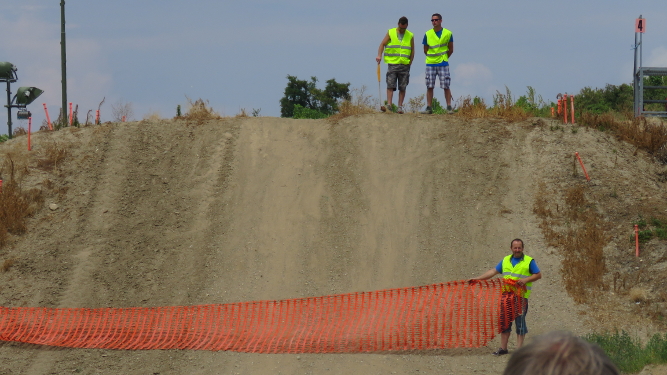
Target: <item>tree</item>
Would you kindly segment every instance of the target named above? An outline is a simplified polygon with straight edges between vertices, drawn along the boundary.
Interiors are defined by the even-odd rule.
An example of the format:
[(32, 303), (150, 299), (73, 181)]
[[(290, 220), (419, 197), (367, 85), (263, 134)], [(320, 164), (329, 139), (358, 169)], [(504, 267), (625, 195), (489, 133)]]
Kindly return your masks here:
[(293, 117), (295, 105), (319, 112), (324, 117), (333, 114), (338, 110), (338, 101), (341, 99), (350, 99), (349, 89), (350, 83), (339, 83), (334, 79), (327, 80), (324, 90), (317, 88), (317, 78), (313, 76), (310, 81), (300, 80), (295, 76), (287, 75), (288, 83), (284, 92), (284, 97), (280, 99), (281, 111), (281, 117)]

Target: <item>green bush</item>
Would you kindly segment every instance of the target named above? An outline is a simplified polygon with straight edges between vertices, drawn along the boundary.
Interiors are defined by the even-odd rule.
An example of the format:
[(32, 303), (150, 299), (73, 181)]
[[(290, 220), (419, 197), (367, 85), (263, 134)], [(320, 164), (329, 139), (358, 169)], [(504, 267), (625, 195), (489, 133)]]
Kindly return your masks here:
[(284, 97), (280, 99), (281, 113), (281, 117), (294, 117), (295, 106), (299, 105), (304, 108), (313, 110), (328, 115), (332, 115), (338, 111), (338, 100), (350, 100), (350, 83), (339, 83), (332, 79), (328, 80), (324, 89), (318, 89), (316, 86), (318, 79), (312, 76), (310, 81), (300, 80), (296, 76), (287, 75), (288, 83), (284, 91)]
[(431, 104), (432, 113), (435, 114), (443, 114), (447, 113), (446, 109), (444, 109), (437, 99), (434, 97), (432, 100), (432, 106)]
[(329, 116), (326, 114), (310, 108), (305, 108), (298, 104), (294, 105), (294, 111), (293, 118), (298, 119), (321, 119)]
[(632, 85), (626, 84), (617, 85), (607, 84), (604, 89), (585, 87), (575, 96), (575, 111), (578, 113), (587, 112), (595, 114), (603, 114), (611, 111), (620, 112), (633, 112), (634, 92)]

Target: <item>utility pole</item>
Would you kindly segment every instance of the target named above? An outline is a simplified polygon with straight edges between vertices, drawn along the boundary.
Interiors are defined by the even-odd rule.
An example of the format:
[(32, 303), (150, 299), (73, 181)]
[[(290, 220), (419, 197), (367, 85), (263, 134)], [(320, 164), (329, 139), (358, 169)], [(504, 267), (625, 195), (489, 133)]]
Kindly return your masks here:
[(66, 43), (65, 20), (65, 0), (61, 0), (61, 57), (62, 95), (62, 113), (63, 125), (68, 124), (67, 99), (67, 87), (66, 64)]

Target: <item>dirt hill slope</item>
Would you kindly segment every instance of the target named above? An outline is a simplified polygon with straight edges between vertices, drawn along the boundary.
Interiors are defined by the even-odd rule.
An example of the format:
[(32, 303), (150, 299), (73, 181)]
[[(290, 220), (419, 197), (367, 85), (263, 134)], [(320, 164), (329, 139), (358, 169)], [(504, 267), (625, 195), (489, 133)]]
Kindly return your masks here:
[[(0, 256), (15, 261), (7, 273), (1, 273), (0, 306), (113, 307), (189, 305), (303, 297), (429, 284), (473, 277), (496, 265), (507, 252), (512, 238), (521, 237), (526, 243), (526, 253), (535, 257), (545, 276), (535, 284), (528, 321), (531, 335), (564, 328), (582, 334), (598, 328), (586, 305), (576, 305), (563, 289), (558, 251), (547, 247), (533, 208), (539, 182), (562, 188), (582, 182), (583, 177), (572, 177), (571, 155), (579, 150), (593, 175), (606, 168), (607, 152), (616, 151), (618, 174), (639, 170), (652, 176), (642, 191), (665, 205), (664, 186), (655, 176), (663, 170), (646, 156), (606, 134), (593, 131), (556, 131), (547, 123), (508, 124), (494, 120), (465, 121), (455, 116), (379, 115), (346, 118), (336, 125), (324, 120), (300, 120), (269, 118), (230, 118), (197, 125), (171, 121), (112, 124), (33, 135), (34, 151), (25, 151), (26, 137), (20, 137), (0, 146), (0, 154), (31, 172), (21, 177), (23, 188), (39, 187), (46, 198), (42, 208), (29, 220), (27, 234), (12, 237)], [(313, 355), (269, 355), (192, 351), (129, 351), (62, 349), (0, 343), (0, 373), (5, 374), (350, 374), (500, 374), (507, 360), (489, 355), (493, 348), (405, 354)], [(37, 167), (50, 149), (67, 150), (67, 157), (52, 170)], [(653, 328), (639, 316), (622, 327), (650, 333)], [(622, 181), (607, 181), (595, 185), (605, 189), (612, 183), (624, 192)], [(628, 316), (634, 316), (631, 303), (626, 300)], [(658, 256), (653, 265), (665, 264)]]

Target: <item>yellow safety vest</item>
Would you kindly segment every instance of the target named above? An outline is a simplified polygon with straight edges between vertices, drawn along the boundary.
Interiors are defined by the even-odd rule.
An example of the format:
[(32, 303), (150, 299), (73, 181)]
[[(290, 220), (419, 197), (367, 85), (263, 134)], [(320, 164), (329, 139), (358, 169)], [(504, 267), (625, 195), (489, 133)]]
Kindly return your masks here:
[(390, 38), (389, 44), (385, 46), (384, 59), (385, 63), (390, 64), (403, 64), (405, 65), (410, 64), (410, 57), (412, 52), (411, 41), (413, 38), (413, 33), (405, 29), (402, 40), (400, 42), (397, 35), (398, 32), (396, 27), (387, 31)]
[(451, 39), (452, 33), (447, 29), (442, 28), (442, 33), (439, 39), (436, 33), (433, 29), (428, 30), (426, 33), (427, 44), (429, 48), (426, 55), (426, 64), (438, 64), (444, 61), (448, 61), (448, 57), (447, 52), (449, 50), (448, 45)]
[[(502, 274), (505, 279), (516, 280), (522, 279), (531, 276), (529, 264), (534, 259), (524, 254), (523, 259), (516, 264), (516, 266), (512, 266), (511, 259), (513, 255), (508, 255), (503, 259), (502, 268)], [(525, 283), (526, 287), (526, 292), (523, 298), (529, 298), (531, 291), (533, 282)], [(512, 287), (506, 285), (502, 287), (504, 292), (508, 291), (512, 291)]]

